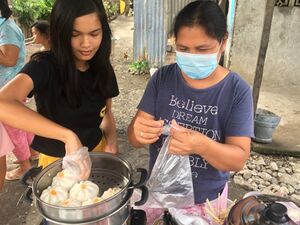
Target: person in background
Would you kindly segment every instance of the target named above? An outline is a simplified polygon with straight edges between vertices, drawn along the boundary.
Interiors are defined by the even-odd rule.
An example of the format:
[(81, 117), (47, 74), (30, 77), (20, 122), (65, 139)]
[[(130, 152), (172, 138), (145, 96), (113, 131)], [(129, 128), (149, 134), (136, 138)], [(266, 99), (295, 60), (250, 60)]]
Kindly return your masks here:
[(49, 51), (50, 49), (50, 25), (48, 21), (42, 20), (40, 20), (36, 22), (31, 26), (31, 29), (33, 37), (33, 41), (35, 44), (39, 44), (42, 45), (41, 49), (39, 50), (44, 51)]
[[(30, 43), (31, 45), (32, 43), (41, 45), (39, 52), (40, 51), (49, 51), (50, 49), (50, 25), (48, 21), (44, 20), (40, 20), (36, 22), (31, 26), (31, 30), (33, 39)], [(26, 99), (26, 103), (28, 103), (33, 99), (27, 97)]]
[(9, 137), (2, 123), (0, 123), (0, 190), (1, 192), (4, 182), (4, 180), (6, 172), (6, 155), (11, 152), (14, 148), (14, 146)]
[[(115, 122), (112, 111), (112, 98), (118, 95), (119, 91), (114, 71), (110, 62), (111, 44), (111, 33), (103, 3), (99, 0), (57, 0), (54, 4), (50, 18), (50, 36), (51, 50), (39, 52), (33, 55), (29, 61), (12, 82), (8, 83), (0, 92), (0, 121), (36, 134), (32, 143), (32, 148), (40, 153), (39, 164), (42, 168), (66, 155), (75, 154), (83, 146), (87, 146), (90, 151), (103, 151), (118, 154), (117, 136)], [(30, 109), (21, 103), (24, 98), (31, 95), (35, 97), (37, 112)]]
[[(16, 24), (13, 19), (10, 19), (12, 12), (9, 7), (7, 0), (0, 0), (0, 8), (1, 12), (0, 23), (0, 88), (1, 88), (10, 81), (14, 78), (24, 65), (25, 61), (25, 45), (24, 36), (20, 28)], [(15, 147), (13, 151), (17, 159), (17, 163), (21, 166), (11, 171), (7, 172), (5, 178), (8, 180), (14, 180), (18, 179), (22, 176), (24, 172), (31, 168), (31, 164), (29, 159), (31, 155), (30, 148), (29, 146), (33, 138), (33, 134), (24, 131), (7, 125), (3, 124), (9, 136)]]
[(144, 94), (138, 106), (138, 110), (128, 128), (128, 138), (133, 146), (138, 147), (150, 144), (150, 172), (153, 167), (161, 147), (166, 136), (162, 135), (163, 124), (171, 124), (171, 138), (169, 146), (169, 153), (177, 155), (189, 155), (193, 181), (195, 204), (203, 204), (207, 199), (212, 200), (217, 199), (218, 194), (222, 192), (229, 178), (229, 171), (238, 171), (242, 169), (249, 156), (251, 139), (253, 135), (253, 110), (251, 88), (238, 74), (218, 64), (221, 56), (225, 49), (228, 35), (225, 16), (219, 6), (214, 1), (194, 1), (186, 6), (180, 11), (175, 19), (173, 32), (175, 37), (176, 53), (176, 63), (162, 67), (151, 77)]

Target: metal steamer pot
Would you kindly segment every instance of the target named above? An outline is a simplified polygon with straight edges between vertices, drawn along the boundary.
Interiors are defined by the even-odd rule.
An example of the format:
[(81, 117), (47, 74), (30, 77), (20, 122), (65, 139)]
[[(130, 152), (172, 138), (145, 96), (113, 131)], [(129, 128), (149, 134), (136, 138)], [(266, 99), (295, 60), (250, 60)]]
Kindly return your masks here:
[[(42, 170), (35, 178), (31, 188), (26, 193), (27, 199), (32, 194), (36, 206), (44, 218), (56, 222), (56, 224), (89, 224), (89, 221), (92, 225), (95, 221), (109, 220), (114, 219), (110, 217), (128, 217), (129, 212), (127, 208), (130, 208), (129, 200), (135, 188), (141, 189), (142, 193), (141, 201), (135, 202), (135, 205), (142, 205), (147, 201), (148, 195), (147, 189), (144, 185), (147, 179), (147, 170), (140, 168), (136, 169), (140, 174), (140, 179), (138, 183), (134, 184), (133, 181), (134, 172), (129, 162), (117, 156), (107, 153), (90, 153), (92, 164), (91, 174), (89, 180), (95, 183), (99, 186), (99, 197), (109, 188), (118, 187), (122, 190), (121, 191), (107, 199), (98, 203), (90, 205), (78, 207), (62, 207), (49, 204), (41, 200), (40, 196), (43, 190), (50, 186), (53, 178), (58, 172), (62, 170), (62, 159), (59, 160), (51, 164)], [(26, 181), (31, 175), (30, 170), (23, 178), (23, 183), (27, 183)], [(116, 224), (120, 225), (120, 221)], [(36, 174), (36, 167), (34, 172)]]
[[(111, 213), (104, 217), (90, 221), (80, 222), (82, 223), (76, 223), (76, 225), (128, 225), (131, 223), (131, 211), (130, 198), (132, 194), (133, 190), (131, 189), (130, 188), (124, 202), (115, 210)], [(50, 218), (45, 215), (44, 214), (41, 209), (37, 206), (37, 209), (42, 216), (44, 217), (47, 222), (47, 225), (75, 225), (74, 223), (59, 222)], [(77, 216), (75, 215), (71, 214), (68, 216)], [(61, 213), (67, 213), (65, 212), (61, 211), (63, 212)], [(71, 212), (66, 212), (69, 213)]]

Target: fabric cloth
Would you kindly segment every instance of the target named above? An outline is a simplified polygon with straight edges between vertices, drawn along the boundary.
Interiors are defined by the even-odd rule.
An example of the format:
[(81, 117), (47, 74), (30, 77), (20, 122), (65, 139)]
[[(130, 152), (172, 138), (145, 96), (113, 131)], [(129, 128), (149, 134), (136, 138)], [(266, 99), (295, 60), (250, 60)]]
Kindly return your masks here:
[[(189, 86), (185, 81), (180, 73), (180, 70), (177, 64), (171, 64), (160, 69), (151, 77), (144, 94), (138, 106), (138, 109), (154, 116), (156, 120), (163, 119), (166, 123), (170, 123), (172, 119), (176, 120), (178, 124), (186, 128), (197, 131), (221, 143), (225, 143), (225, 137), (236, 136), (244, 136), (249, 137), (253, 136), (253, 117), (252, 96), (250, 87), (238, 74), (231, 72), (222, 80), (218, 83), (208, 88), (202, 89), (196, 89)], [(198, 204), (202, 203), (208, 198), (209, 200), (217, 198), (217, 194), (222, 192), (223, 188), (229, 177), (227, 172), (218, 171), (205, 160), (198, 155), (190, 155), (190, 162), (193, 179), (195, 202)], [(153, 166), (163, 142), (166, 136), (162, 135), (158, 141), (150, 145), (150, 172)]]
[[(38, 165), (40, 167), (41, 165), (43, 169), (44, 168), (54, 162), (62, 158), (57, 157), (54, 157), (50, 156), (40, 153)], [(102, 138), (102, 139), (98, 145), (93, 149), (93, 152), (104, 152), (104, 150), (106, 143), (104, 138)]]
[(18, 47), (19, 49), (19, 57), (17, 63), (14, 67), (6, 67), (2, 65), (0, 65), (0, 87), (4, 86), (6, 83), (16, 76), (16, 75), (21, 69), (24, 66), (25, 62), (25, 39), (23, 34), (21, 30), (12, 19), (7, 19), (6, 21), (4, 17), (0, 17), (0, 46), (7, 45), (14, 45)]
[(29, 159), (31, 155), (30, 149), (30, 145), (32, 142), (34, 135), (31, 133), (18, 129), (15, 128), (4, 124), (4, 126), (9, 136), (15, 147), (13, 150), (13, 152), (19, 162)]
[(14, 146), (6, 131), (6, 130), (2, 123), (0, 121), (0, 157), (4, 156), (11, 152), (14, 148)]
[[(34, 84), (33, 94), (36, 102), (37, 112), (47, 118), (63, 126), (68, 128), (77, 134), (82, 144), (92, 150), (101, 140), (103, 135), (101, 129), (99, 128), (106, 111), (106, 99), (117, 96), (119, 93), (116, 77), (114, 75), (109, 82), (110, 91), (105, 98), (99, 93), (95, 92), (92, 87), (95, 81), (95, 75), (90, 68), (86, 72), (77, 71), (79, 74), (79, 81), (82, 91), (82, 95), (80, 96), (81, 104), (75, 107), (70, 106), (66, 98), (62, 96), (57, 100), (53, 99), (49, 100), (49, 96), (55, 96), (58, 86), (54, 77), (57, 76), (56, 71), (57, 64), (54, 55), (50, 52), (44, 53), (42, 58), (38, 60), (31, 60), (22, 70), (22, 72), (28, 75), (32, 80)], [(33, 141), (32, 146), (33, 149), (41, 153), (54, 157), (63, 157), (65, 154), (65, 147), (63, 142), (56, 140), (42, 137), (36, 135)]]

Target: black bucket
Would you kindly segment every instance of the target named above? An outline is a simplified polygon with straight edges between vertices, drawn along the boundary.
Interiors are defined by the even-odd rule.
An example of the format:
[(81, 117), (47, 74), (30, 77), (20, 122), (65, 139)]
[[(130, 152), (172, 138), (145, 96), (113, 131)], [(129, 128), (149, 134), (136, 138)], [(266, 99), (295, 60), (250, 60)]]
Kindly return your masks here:
[(282, 118), (273, 113), (267, 110), (262, 109), (258, 109), (255, 116), (254, 123), (254, 136), (253, 141), (261, 143), (271, 143), (272, 141), (273, 132), (278, 125), (281, 119)]

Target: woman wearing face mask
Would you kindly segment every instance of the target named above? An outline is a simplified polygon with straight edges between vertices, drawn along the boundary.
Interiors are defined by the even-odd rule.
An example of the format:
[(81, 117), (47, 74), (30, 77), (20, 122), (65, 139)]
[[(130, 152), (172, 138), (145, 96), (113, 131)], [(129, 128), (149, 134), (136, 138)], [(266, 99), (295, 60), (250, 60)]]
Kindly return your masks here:
[(229, 171), (238, 171), (242, 169), (249, 155), (251, 138), (253, 134), (253, 116), (251, 88), (238, 74), (218, 65), (219, 60), (225, 49), (228, 35), (226, 29), (226, 18), (217, 4), (211, 1), (196, 1), (189, 4), (179, 12), (175, 20), (174, 29), (177, 63), (162, 67), (153, 75), (138, 106), (138, 111), (128, 128), (128, 137), (133, 146), (139, 147), (150, 144), (150, 171), (154, 164), (165, 137), (162, 133), (162, 124), (171, 124), (171, 139), (169, 147), (169, 153), (179, 155), (189, 155), (193, 179), (194, 195), (196, 204), (204, 203), (206, 199), (215, 200), (223, 190), (229, 178)]

